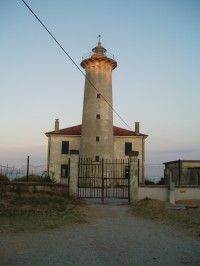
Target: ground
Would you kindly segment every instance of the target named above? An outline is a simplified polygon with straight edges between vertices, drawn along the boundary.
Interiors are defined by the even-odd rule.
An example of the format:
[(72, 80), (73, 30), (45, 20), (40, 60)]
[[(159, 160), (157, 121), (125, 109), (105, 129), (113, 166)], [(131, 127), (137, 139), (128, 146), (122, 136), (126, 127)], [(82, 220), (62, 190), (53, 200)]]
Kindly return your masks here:
[[(99, 213), (95, 208), (91, 208), (90, 204), (79, 201), (70, 201), (63, 197), (52, 195), (36, 193), (34, 194), (27, 194), (19, 195), (14, 193), (0, 195), (0, 234), (15, 233), (53, 229), (68, 225), (72, 226), (73, 225), (92, 223), (100, 216), (112, 216), (112, 213), (103, 212)], [(136, 204), (129, 206), (129, 214), (135, 216), (150, 220), (156, 223), (166, 225), (200, 240), (200, 200), (193, 200), (176, 202), (176, 206), (186, 206), (186, 208), (171, 208), (169, 203), (156, 200), (147, 199), (139, 202)]]
[[(9, 210), (8, 214), (7, 221), (14, 219), (13, 228), (17, 222), (19, 231), (19, 224), (25, 226), (25, 223), (21, 223), (20, 216), (22, 216), (24, 221), (28, 221), (31, 227), (26, 227), (26, 231), (20, 232), (0, 233), (0, 262), (1, 266), (19, 266), (23, 265), (36, 266), (75, 266), (108, 266), (112, 265), (119, 266), (128, 266), (132, 265), (137, 266), (179, 266), (186, 265), (195, 266), (200, 265), (200, 258), (199, 254), (200, 246), (200, 241), (177, 230), (154, 220), (153, 221), (138, 217), (137, 209), (144, 210), (140, 212), (140, 216), (151, 207), (151, 212), (160, 209), (169, 211), (159, 202), (147, 201), (141, 202), (134, 206), (130, 206), (117, 201), (111, 202), (106, 200), (104, 205), (99, 201), (91, 200), (85, 203), (80, 202), (76, 203), (48, 195), (41, 198), (39, 195), (35, 194), (29, 198), (22, 195), (13, 201), (7, 198), (7, 204), (4, 199), (3, 207), (6, 203)], [(17, 209), (22, 211), (20, 215), (11, 215), (12, 202), (19, 203)], [(28, 208), (30, 214), (24, 216), (23, 213)], [(51, 226), (46, 229), (40, 225), (44, 222), (45, 226)], [(64, 224), (57, 224), (60, 219)], [(53, 224), (46, 223), (49, 219)], [(15, 214), (20, 214), (13, 209)], [(38, 218), (40, 221), (39, 225), (37, 222)], [(31, 204), (32, 206), (32, 213), (30, 209)], [(4, 217), (6, 212), (4, 207)], [(29, 220), (25, 220), (28, 215)], [(38, 198), (34, 200), (34, 196)], [(2, 204), (0, 209), (3, 209)]]

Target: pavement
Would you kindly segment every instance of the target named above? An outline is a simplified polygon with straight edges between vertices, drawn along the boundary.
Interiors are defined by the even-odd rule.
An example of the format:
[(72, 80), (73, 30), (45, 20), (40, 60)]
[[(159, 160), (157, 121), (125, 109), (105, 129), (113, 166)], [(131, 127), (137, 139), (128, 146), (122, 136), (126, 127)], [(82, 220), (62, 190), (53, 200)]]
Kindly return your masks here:
[(54, 266), (68, 265), (79, 266), (105, 266), (109, 265), (120, 266), (149, 266), (153, 265), (172, 266), (186, 265), (195, 266), (200, 266), (200, 241), (196, 240), (165, 226), (156, 224), (132, 215), (127, 211), (131, 208), (127, 204), (118, 202), (108, 202), (103, 205), (98, 202), (90, 201), (91, 208), (91, 212), (96, 217), (90, 224), (67, 227), (49, 231), (11, 235), (5, 236), (0, 236), (0, 266)]

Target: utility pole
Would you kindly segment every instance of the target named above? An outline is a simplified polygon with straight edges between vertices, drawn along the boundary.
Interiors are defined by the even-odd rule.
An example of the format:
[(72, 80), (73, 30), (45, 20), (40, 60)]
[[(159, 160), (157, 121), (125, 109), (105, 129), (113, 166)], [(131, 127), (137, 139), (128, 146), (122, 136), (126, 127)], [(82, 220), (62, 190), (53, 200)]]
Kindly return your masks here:
[(28, 182), (29, 172), (29, 155), (27, 158), (27, 180)]

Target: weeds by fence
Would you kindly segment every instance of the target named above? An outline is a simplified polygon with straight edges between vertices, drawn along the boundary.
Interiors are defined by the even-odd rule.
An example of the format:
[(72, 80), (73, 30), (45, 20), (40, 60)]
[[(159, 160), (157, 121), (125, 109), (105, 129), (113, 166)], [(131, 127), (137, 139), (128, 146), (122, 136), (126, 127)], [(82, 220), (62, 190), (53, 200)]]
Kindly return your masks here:
[[(21, 177), (26, 176), (27, 172), (26, 169), (26, 165), (24, 165), (20, 168), (16, 168), (15, 166), (11, 167), (10, 168), (7, 164), (6, 166), (0, 165), (0, 174), (9, 178), (9, 180), (12, 180)], [(46, 165), (40, 165), (36, 166), (30, 165), (29, 168), (29, 175), (36, 175), (40, 176), (44, 175), (45, 172), (47, 167)]]
[[(164, 165), (162, 164), (145, 164), (145, 179), (150, 180), (156, 183), (157, 182), (162, 178), (164, 177)], [(14, 167), (16, 166), (10, 167), (8, 166), (10, 165), (2, 166), (4, 165), (0, 165), (0, 174), (6, 176), (11, 180), (24, 176), (26, 176), (27, 172), (26, 171), (26, 165), (23, 165), (19, 168)], [(45, 165), (39, 165), (33, 166), (35, 165), (30, 165), (29, 168), (29, 175), (33, 175), (44, 176), (47, 166)]]

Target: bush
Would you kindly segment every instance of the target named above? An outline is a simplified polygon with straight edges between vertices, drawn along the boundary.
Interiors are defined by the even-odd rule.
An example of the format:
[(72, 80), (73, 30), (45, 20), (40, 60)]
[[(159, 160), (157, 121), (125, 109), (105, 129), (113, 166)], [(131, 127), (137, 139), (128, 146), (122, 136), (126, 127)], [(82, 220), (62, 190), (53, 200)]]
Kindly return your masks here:
[(31, 174), (33, 175), (29, 175), (28, 177), (28, 181), (27, 178), (27, 176), (20, 177), (13, 179), (13, 182), (53, 182), (50, 177), (46, 176), (42, 176)]
[(155, 182), (151, 180), (147, 179), (145, 179), (145, 185), (155, 185)]
[(164, 185), (164, 177), (163, 177), (155, 184), (158, 185)]
[(41, 182), (41, 177), (36, 175), (30, 175), (29, 177), (28, 175), (28, 179), (27, 181), (27, 176), (19, 177), (14, 178), (13, 181), (14, 182), (28, 182), (26, 181), (31, 182)]
[(43, 180), (43, 182), (51, 182), (55, 183), (56, 182), (54, 178), (54, 173), (51, 178), (50, 176), (49, 176), (47, 171), (43, 171), (42, 175), (41, 176)]

